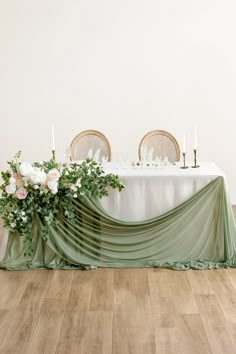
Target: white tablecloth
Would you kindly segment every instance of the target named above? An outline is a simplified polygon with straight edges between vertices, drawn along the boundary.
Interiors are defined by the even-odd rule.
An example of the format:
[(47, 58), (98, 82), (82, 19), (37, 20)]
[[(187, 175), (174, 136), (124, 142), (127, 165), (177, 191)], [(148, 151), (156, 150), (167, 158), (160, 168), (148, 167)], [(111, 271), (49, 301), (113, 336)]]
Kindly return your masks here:
[(160, 215), (174, 208), (189, 198), (217, 177), (221, 176), (225, 177), (223, 172), (212, 162), (203, 162), (199, 168), (180, 169), (181, 163), (175, 165), (158, 168), (115, 168), (108, 164), (104, 170), (108, 173), (113, 173), (118, 175), (125, 185), (125, 189), (120, 192), (110, 190), (108, 197), (102, 198), (101, 203), (104, 209), (112, 216), (120, 220), (129, 221), (143, 221)]

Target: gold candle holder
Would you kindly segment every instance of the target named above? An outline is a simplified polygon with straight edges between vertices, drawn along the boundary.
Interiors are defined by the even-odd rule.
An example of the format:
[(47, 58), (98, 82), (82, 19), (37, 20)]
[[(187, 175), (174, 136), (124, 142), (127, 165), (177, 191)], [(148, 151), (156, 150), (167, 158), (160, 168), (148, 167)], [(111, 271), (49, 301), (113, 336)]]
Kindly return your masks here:
[(186, 165), (186, 154), (187, 153), (183, 152), (183, 166), (179, 167), (182, 169), (186, 169), (189, 167), (187, 166)]
[(200, 166), (201, 165), (197, 165), (197, 149), (193, 149), (194, 153), (194, 166), (191, 167), (194, 168), (199, 168)]
[(56, 150), (52, 150), (52, 159), (55, 160), (56, 160), (55, 154), (56, 152)]

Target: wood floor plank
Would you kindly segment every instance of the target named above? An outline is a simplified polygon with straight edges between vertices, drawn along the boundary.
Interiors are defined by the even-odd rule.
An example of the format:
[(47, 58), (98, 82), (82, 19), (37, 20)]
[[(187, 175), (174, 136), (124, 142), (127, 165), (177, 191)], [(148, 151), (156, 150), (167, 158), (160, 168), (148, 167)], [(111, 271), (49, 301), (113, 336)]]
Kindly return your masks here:
[(155, 331), (156, 342), (157, 354), (184, 354), (181, 352), (180, 341), (180, 333), (179, 328), (157, 328)]
[(92, 290), (90, 306), (89, 309), (92, 311), (111, 311), (113, 310), (114, 288), (114, 269), (108, 269), (110, 268), (106, 269), (97, 269), (97, 270), (94, 275), (93, 280), (93, 286)]
[(137, 308), (136, 286), (135, 283), (135, 274), (136, 270), (130, 269), (115, 269), (114, 278), (114, 311), (125, 311), (130, 312), (128, 311), (136, 312)]
[(43, 303), (35, 331), (31, 337), (28, 349), (27, 354), (46, 354), (50, 353), (51, 354), (55, 353), (58, 339), (61, 330), (64, 313), (66, 305), (66, 300), (52, 299), (45, 299), (44, 303)]
[(200, 315), (196, 314), (189, 314), (185, 315), (178, 315), (178, 323), (180, 331), (181, 345), (181, 353), (186, 354), (211, 354), (212, 352), (208, 340), (207, 336), (202, 323)]
[[(153, 269), (148, 273), (148, 277), (150, 293), (151, 298), (155, 298), (155, 296), (164, 297), (170, 297), (172, 294), (172, 289), (171, 274), (169, 277), (168, 270), (164, 269)], [(153, 305), (152, 303), (152, 307), (153, 309)]]
[(90, 304), (93, 285), (93, 278), (95, 274), (96, 271), (81, 271), (79, 270), (74, 272), (74, 275), (71, 286), (68, 300), (67, 305), (67, 311), (88, 311), (89, 309)]
[(72, 281), (74, 275), (74, 271), (62, 270), (54, 270), (53, 273), (53, 277), (52, 279), (46, 295), (46, 299), (59, 299), (64, 300), (68, 298), (71, 287)]
[(141, 313), (146, 312), (150, 312), (152, 311), (150, 294), (149, 285), (148, 275), (150, 271), (149, 269), (145, 269), (141, 270), (140, 269), (136, 269), (133, 274), (134, 274), (135, 283), (136, 299), (138, 311)]
[(6, 336), (6, 334), (10, 325), (12, 320), (14, 319), (15, 313), (16, 312), (15, 309), (10, 309), (12, 310), (7, 309), (3, 310), (0, 309), (0, 346)]
[(26, 308), (31, 309), (34, 314), (37, 315), (39, 314), (43, 302), (46, 294), (51, 283), (52, 282), (53, 274), (50, 270), (38, 270), (33, 273), (31, 278), (26, 287), (24, 292), (22, 296), (18, 307)]
[(193, 294), (213, 294), (215, 293), (211, 286), (207, 276), (208, 272), (208, 270), (189, 270), (191, 271), (187, 272), (187, 276), (189, 280), (192, 290)]
[(222, 270), (217, 270), (213, 273), (208, 273), (208, 278), (214, 291), (215, 291), (218, 301), (220, 304), (225, 318), (228, 322), (236, 325), (236, 290), (232, 284), (229, 277), (227, 276), (228, 272), (224, 269), (220, 269)]
[(180, 296), (172, 296), (172, 299), (176, 313), (181, 314), (198, 314), (199, 312), (195, 302), (195, 300), (192, 294), (188, 294), (190, 295)]
[(187, 272), (180, 271), (174, 272), (172, 270), (168, 270), (168, 271), (166, 274), (167, 277), (168, 275), (168, 279), (172, 286), (171, 285), (171, 289), (172, 295), (173, 295), (181, 297), (187, 296), (192, 294), (192, 289), (190, 284), (189, 279), (187, 275)]
[(39, 313), (38, 317), (30, 307), (20, 306), (15, 313), (7, 332), (6, 336), (0, 346), (0, 353), (8, 354), (19, 353), (26, 353), (27, 347), (29, 343), (30, 338), (36, 326), (38, 319)]
[(177, 319), (172, 297), (173, 290), (173, 286), (172, 281), (174, 281), (174, 274), (172, 274), (167, 270), (160, 270), (159, 272), (155, 271), (156, 272), (149, 273), (148, 277), (149, 279), (149, 284), (151, 304), (152, 311), (154, 324), (155, 328), (173, 328), (177, 326)]
[[(27, 285), (18, 305), (16, 311), (14, 308), (14, 315), (8, 330), (4, 341), (2, 346), (2, 350), (8, 353), (16, 351), (18, 353), (19, 352), (25, 353), (28, 343), (36, 325), (47, 288), (51, 279), (51, 275), (49, 271), (34, 271), (32, 272), (25, 272), (32, 276)], [(25, 277), (24, 273), (21, 275)]]
[(236, 269), (234, 268), (230, 268), (232, 269), (227, 269), (227, 271), (226, 271), (228, 276), (230, 280), (232, 285), (233, 285), (233, 286), (236, 291)]
[(113, 322), (112, 345), (112, 354), (118, 354), (122, 353), (123, 354), (140, 353), (139, 340), (139, 335), (140, 331), (138, 325), (138, 315), (136, 309), (131, 308), (125, 311), (115, 310), (114, 313)]
[(153, 319), (155, 328), (175, 328), (178, 326), (177, 323), (177, 317), (173, 302), (171, 297), (156, 297), (155, 300), (155, 304), (153, 312)]
[(137, 318), (137, 322), (139, 333), (138, 337), (140, 354), (155, 354), (156, 352), (155, 332), (154, 327), (153, 321), (153, 317), (151, 312), (146, 312), (142, 311), (142, 307), (141, 310), (138, 306)]
[(112, 311), (90, 311), (89, 314), (89, 323), (87, 329), (86, 335), (85, 342), (84, 354), (112, 354), (112, 325), (113, 315)]
[(56, 351), (57, 354), (72, 354), (74, 353), (79, 354), (83, 354), (85, 345), (86, 331), (90, 332), (88, 324), (89, 320), (89, 315), (88, 311), (84, 312), (73, 311), (69, 311), (65, 313), (65, 314)]
[(27, 285), (34, 273), (33, 271), (0, 271), (0, 285), (1, 283), (0, 292), (0, 309), (7, 309), (16, 308), (24, 292)]
[(206, 333), (213, 353), (216, 354), (228, 353), (232, 354), (235, 353), (235, 348), (233, 346), (230, 336), (226, 327), (225, 319), (218, 301), (216, 295), (195, 295), (195, 298)]

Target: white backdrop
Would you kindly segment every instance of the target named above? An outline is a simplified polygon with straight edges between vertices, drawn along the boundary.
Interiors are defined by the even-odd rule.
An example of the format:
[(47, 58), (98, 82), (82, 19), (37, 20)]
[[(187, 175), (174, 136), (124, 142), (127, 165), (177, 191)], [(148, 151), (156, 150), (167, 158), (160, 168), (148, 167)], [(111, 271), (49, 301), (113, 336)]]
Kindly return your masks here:
[(32, 160), (49, 159), (51, 147), (51, 123), (55, 125), (57, 157), (63, 159), (64, 149), (78, 132), (87, 129), (97, 129), (105, 133), (111, 144), (114, 159), (136, 159), (139, 142), (143, 135), (154, 128), (168, 130), (181, 142), (185, 131), (187, 138), (188, 158), (192, 159), (194, 125), (198, 126), (199, 160), (212, 160), (227, 174), (232, 202), (236, 205), (236, 165), (233, 160), (236, 149), (235, 133), (236, 101), (236, 48), (235, 43), (236, 23), (235, 19), (236, 7), (235, 0), (59, 0), (0, 0), (0, 117), (1, 121), (0, 142), (0, 169), (6, 168), (6, 160), (11, 158), (17, 150), (22, 149), (24, 159)]

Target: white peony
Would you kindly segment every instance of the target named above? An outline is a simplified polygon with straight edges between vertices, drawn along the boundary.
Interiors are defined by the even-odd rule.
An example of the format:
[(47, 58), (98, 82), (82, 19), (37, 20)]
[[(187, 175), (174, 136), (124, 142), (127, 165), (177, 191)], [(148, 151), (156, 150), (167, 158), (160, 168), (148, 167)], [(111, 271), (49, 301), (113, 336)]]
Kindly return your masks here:
[(30, 183), (35, 184), (33, 185), (37, 184), (41, 184), (41, 185), (46, 183), (46, 179), (47, 177), (45, 172), (40, 169), (36, 167), (34, 168), (32, 173), (30, 173), (29, 177)]
[(14, 194), (16, 191), (16, 184), (12, 183), (12, 184), (7, 185), (5, 190), (7, 194)]
[(47, 183), (48, 188), (50, 189), (53, 194), (56, 194), (58, 191), (58, 184), (56, 180), (49, 180)]
[(9, 182), (11, 183), (9, 184), (13, 184), (16, 183), (16, 179), (14, 177), (10, 177)]
[(28, 162), (25, 162), (21, 163), (19, 167), (19, 171), (22, 176), (29, 176), (34, 170), (34, 169), (30, 163)]
[(48, 175), (47, 175), (49, 180), (58, 180), (60, 176), (60, 174), (58, 170), (54, 168), (55, 169), (51, 169), (48, 173)]

